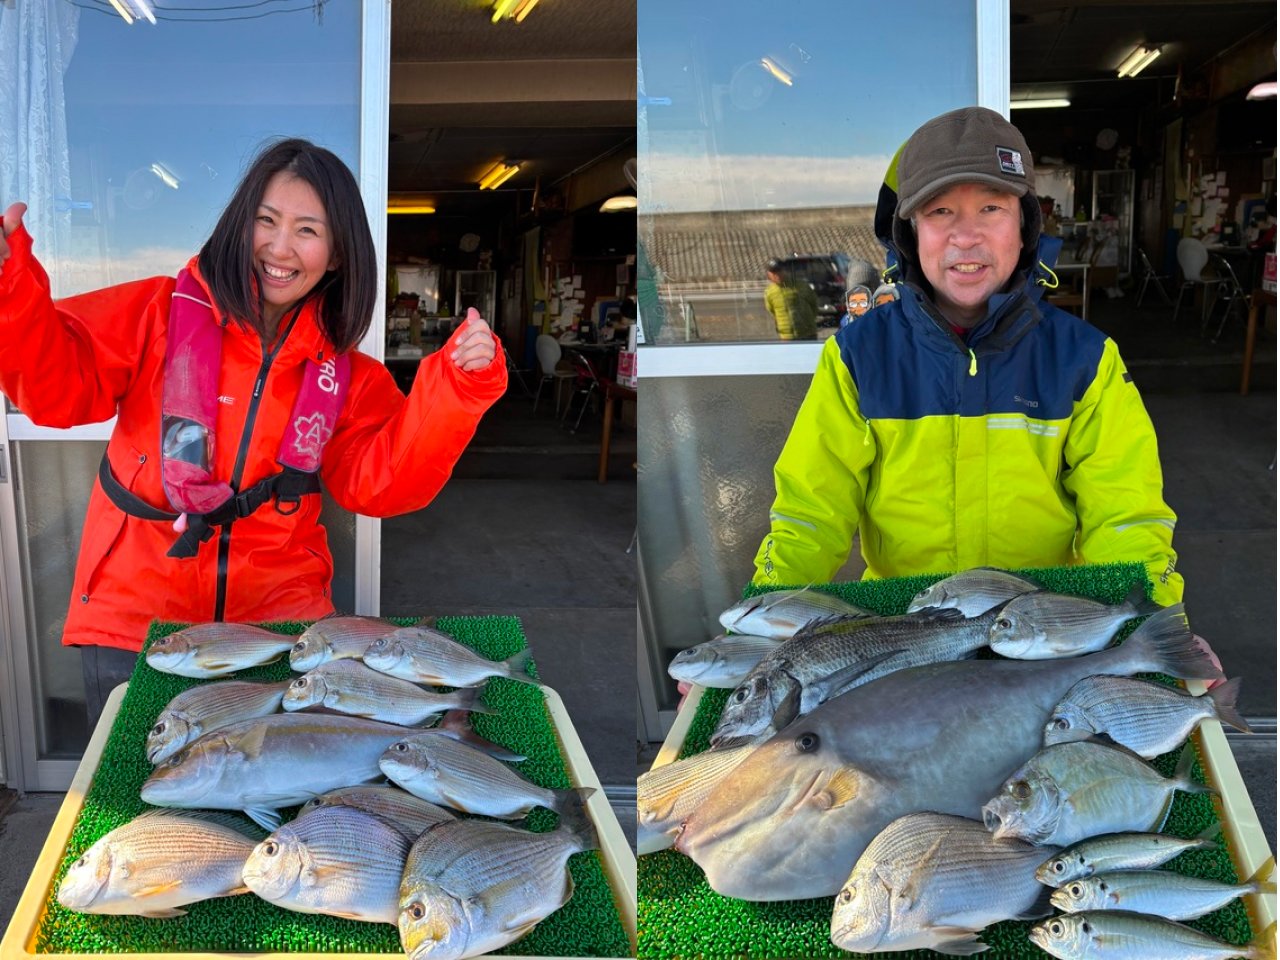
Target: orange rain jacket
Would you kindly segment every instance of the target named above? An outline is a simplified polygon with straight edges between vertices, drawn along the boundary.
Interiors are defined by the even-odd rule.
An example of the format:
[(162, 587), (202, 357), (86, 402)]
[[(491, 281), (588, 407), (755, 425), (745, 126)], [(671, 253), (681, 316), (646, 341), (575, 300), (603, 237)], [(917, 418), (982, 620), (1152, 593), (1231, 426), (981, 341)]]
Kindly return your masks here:
[[(0, 390), (36, 424), (64, 427), (118, 418), (107, 448), (111, 469), (122, 486), (158, 509), (172, 511), (162, 488), (159, 418), (172, 278), (150, 278), (52, 302), (46, 273), (31, 253), (31, 237), (21, 227), (8, 238), (12, 253), (0, 274)], [(296, 514), (282, 515), (272, 501), (202, 544), (196, 557), (179, 561), (164, 555), (177, 537), (170, 522), (128, 517), (109, 500), (95, 479), (87, 512), (63, 643), (100, 645), (138, 651), (152, 619), (200, 623), (214, 619), (220, 548), (226, 553), (225, 621), (312, 620), (332, 612), (332, 560), (320, 519), (321, 497), (305, 495)], [(500, 344), (494, 361), (480, 371), (464, 372), (448, 361), (452, 342), (421, 362), (410, 395), (405, 398), (382, 363), (360, 352), (351, 353), (351, 385), (335, 431), (324, 449), (320, 475), (326, 490), (347, 511), (382, 517), (421, 509), (441, 490), (483, 414), (504, 392), (507, 376)], [(307, 357), (322, 361), (335, 354), (308, 304), (267, 370), (262, 400), (248, 440), (240, 490), (279, 470), (275, 457), (301, 383)], [(242, 444), (252, 392), (264, 360), (264, 347), (256, 333), (232, 323), (224, 327), (213, 474), (229, 480)], [(188, 268), (199, 279), (194, 258)]]

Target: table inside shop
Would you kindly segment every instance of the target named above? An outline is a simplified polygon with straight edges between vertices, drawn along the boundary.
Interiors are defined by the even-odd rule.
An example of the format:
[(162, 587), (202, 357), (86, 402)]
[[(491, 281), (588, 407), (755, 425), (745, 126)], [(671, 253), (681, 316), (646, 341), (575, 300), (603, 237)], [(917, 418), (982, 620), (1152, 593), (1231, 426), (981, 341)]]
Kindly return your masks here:
[(1250, 295), (1245, 344), (1240, 387), (1239, 391), (1241, 395), (1248, 395), (1254, 350), (1260, 314), (1264, 307), (1268, 305), (1275, 307), (1277, 293), (1257, 287)]
[[(697, 864), (677, 852), (666, 850), (638, 858), (639, 958), (670, 958), (695, 949), (700, 957), (851, 956), (829, 943), (829, 926), (834, 897), (760, 903), (737, 900), (713, 892)], [(1259, 879), (1275, 880), (1275, 861), (1219, 722), (1204, 722), (1192, 736), (1205, 781), (1219, 790), (1219, 799), (1178, 793), (1171, 819), (1188, 822), (1188, 811), (1209, 804), (1222, 824), (1226, 850), (1194, 852), (1183, 857), (1202, 856), (1212, 870), (1232, 872), (1243, 881), (1262, 871)], [(694, 685), (683, 701), (653, 768), (702, 752), (731, 692)], [(1118, 604), (1135, 578), (1146, 575), (1141, 564), (1113, 564), (1100, 566), (1011, 571), (1040, 579), (1049, 588)], [(827, 584), (824, 589), (883, 615), (902, 613), (914, 595), (946, 574)], [(1252, 894), (1193, 924), (1222, 938), (1246, 923), (1256, 939), (1276, 923), (1275, 894)], [(1025, 937), (1029, 921), (1006, 921), (990, 927), (981, 936), (993, 949), (981, 955), (994, 960), (1045, 956)], [(938, 954), (920, 949), (892, 955), (925, 960)], [(1172, 753), (1155, 761), (1167, 777), (1176, 761)], [(1204, 683), (1190, 680), (1186, 687), (1193, 693), (1203, 693)], [(766, 592), (757, 587), (747, 587), (749, 595)], [(1211, 858), (1230, 858), (1225, 864)]]
[(621, 385), (612, 380), (603, 380), (602, 385), (604, 400), (604, 409), (598, 469), (598, 482), (602, 484), (607, 482), (609, 450), (614, 419), (614, 407), (624, 401), (637, 401), (637, 391)]
[(625, 346), (625, 342), (620, 340), (607, 341), (603, 343), (586, 343), (575, 340), (560, 340), (560, 346), (565, 353), (576, 353), (583, 357), (596, 373), (597, 378), (613, 380), (616, 376), (618, 354)]
[[(137, 960), (159, 960), (182, 952), (191, 960), (252, 953), (279, 960), (302, 956), (310, 960), (378, 960), (403, 953), (395, 926), (286, 911), (249, 893), (190, 904), (187, 916), (163, 920), (73, 913), (57, 904), (54, 894), (66, 870), (96, 839), (143, 811), (137, 790), (152, 768), (145, 756), (146, 733), (170, 698), (198, 681), (157, 673), (140, 656), (131, 681), (111, 694), (0, 945), (0, 960), (30, 960), (35, 957), (83, 957), (109, 953)], [(549, 956), (635, 955), (635, 860), (559, 696), (551, 689), (495, 677), (483, 696), (496, 715), (472, 715), (479, 735), (512, 746), (529, 757), (522, 772), (548, 785), (594, 787), (585, 808), (601, 839), (599, 853), (575, 854), (568, 864), (577, 888), (571, 901), (501, 953)], [(505, 659), (526, 646), (517, 617), (441, 617), (436, 626), (492, 659)], [(291, 676), (287, 660), (236, 672), (235, 678), (275, 681)], [(556, 814), (540, 809), (530, 814), (529, 827), (550, 830)], [(300, 634), (304, 623), (264, 624), (284, 634)], [(147, 642), (176, 629), (177, 625), (153, 624)]]
[[(1054, 265), (1053, 269), (1060, 279), (1060, 292), (1050, 290), (1047, 295), (1051, 302), (1069, 311), (1072, 306), (1079, 306), (1081, 319), (1088, 321), (1088, 314), (1090, 291), (1090, 276), (1091, 262), (1061, 261)], [(1067, 282), (1071, 287), (1066, 290), (1061, 289)], [(1078, 275), (1079, 287), (1074, 286)]]

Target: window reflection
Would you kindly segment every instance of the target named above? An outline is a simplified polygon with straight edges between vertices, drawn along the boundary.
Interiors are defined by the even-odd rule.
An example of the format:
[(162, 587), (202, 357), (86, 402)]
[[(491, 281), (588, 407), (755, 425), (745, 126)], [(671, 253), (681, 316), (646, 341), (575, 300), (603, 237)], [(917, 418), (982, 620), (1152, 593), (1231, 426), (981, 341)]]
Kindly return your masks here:
[(817, 337), (830, 336), (844, 311), (845, 286), (860, 282), (874, 290), (885, 257), (871, 227), (876, 196), (893, 153), (923, 119), (977, 100), (976, 5), (926, 0), (889, 5), (820, 0), (785, 5), (645, 0), (638, 9), (640, 184), (639, 238), (650, 268), (650, 287), (640, 295), (647, 342), (778, 341), (782, 327), (766, 308), (767, 266), (771, 260), (791, 261), (797, 282), (809, 283), (817, 296)]

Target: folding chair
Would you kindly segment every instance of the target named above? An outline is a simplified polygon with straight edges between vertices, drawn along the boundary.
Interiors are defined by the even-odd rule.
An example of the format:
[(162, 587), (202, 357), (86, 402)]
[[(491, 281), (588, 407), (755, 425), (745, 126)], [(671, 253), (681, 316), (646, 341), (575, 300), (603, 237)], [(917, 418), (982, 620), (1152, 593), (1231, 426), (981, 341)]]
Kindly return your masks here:
[(1226, 302), (1222, 318), (1211, 341), (1215, 343), (1219, 340), (1232, 309), (1238, 303), (1242, 305), (1247, 315), (1249, 300), (1228, 260), (1220, 255), (1212, 254), (1211, 259), (1219, 278), (1216, 301), (1210, 305), (1209, 313), (1202, 325), (1201, 336), (1205, 333), (1218, 302)]
[(1157, 292), (1166, 305), (1173, 307), (1173, 303), (1165, 288), (1164, 281), (1170, 278), (1166, 275), (1157, 274), (1145, 252), (1142, 248), (1138, 246), (1137, 251), (1143, 272), (1140, 285), (1136, 299), (1135, 306), (1140, 306), (1148, 286), (1154, 281), (1154, 285)]

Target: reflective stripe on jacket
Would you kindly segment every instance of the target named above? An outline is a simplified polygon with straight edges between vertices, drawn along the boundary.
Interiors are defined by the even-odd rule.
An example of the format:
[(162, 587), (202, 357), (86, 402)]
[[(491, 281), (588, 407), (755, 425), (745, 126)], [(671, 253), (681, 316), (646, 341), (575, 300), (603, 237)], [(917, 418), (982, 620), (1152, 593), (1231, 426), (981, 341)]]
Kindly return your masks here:
[[(159, 412), (172, 277), (141, 280), (52, 302), (45, 273), (31, 254), (31, 238), (21, 228), (8, 238), (12, 253), (0, 276), (0, 391), (37, 424), (64, 427), (119, 417), (106, 450), (112, 471), (122, 485), (149, 504), (170, 511), (161, 483)], [(409, 397), (405, 398), (384, 366), (368, 355), (352, 352), (351, 385), (340, 419), (324, 451), (320, 478), (335, 501), (347, 510), (381, 518), (422, 508), (440, 491), (483, 413), (506, 389), (506, 372), (501, 349), (489, 367), (468, 374), (449, 362), (453, 341), (421, 362)], [(213, 619), (221, 536), (202, 545), (196, 558), (178, 561), (164, 556), (175, 536), (170, 523), (127, 517), (108, 500), (95, 480), (85, 522), (63, 642), (139, 649), (151, 620), (198, 622)], [(226, 621), (314, 619), (333, 611), (331, 588), (333, 564), (320, 518), (320, 497), (307, 496), (297, 512), (287, 516), (268, 506), (231, 525), (226, 550)], [(245, 439), (240, 487), (244, 489), (278, 470), (275, 458), (310, 356), (321, 362), (334, 354), (309, 303), (268, 368), (251, 436), (244, 436), (252, 396), (265, 351), (257, 333), (231, 322), (224, 333), (213, 468), (218, 477), (231, 478)]]
[(1039, 302), (1029, 280), (1026, 288), (993, 297), (988, 318), (963, 342), (932, 315), (917, 286), (905, 283), (901, 300), (874, 309), (825, 343), (819, 366), (774, 470), (776, 490), (770, 529), (757, 554), (754, 583), (801, 586), (829, 581), (847, 558), (857, 530), (869, 578), (954, 571), (985, 565), (1007, 568), (1143, 561), (1163, 605), (1182, 599), (1171, 542), (1176, 517), (1162, 499), (1162, 477), (1152, 424), (1112, 339), (1063, 311)]

